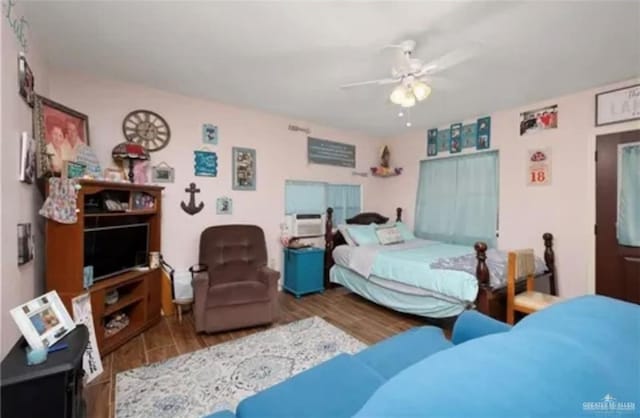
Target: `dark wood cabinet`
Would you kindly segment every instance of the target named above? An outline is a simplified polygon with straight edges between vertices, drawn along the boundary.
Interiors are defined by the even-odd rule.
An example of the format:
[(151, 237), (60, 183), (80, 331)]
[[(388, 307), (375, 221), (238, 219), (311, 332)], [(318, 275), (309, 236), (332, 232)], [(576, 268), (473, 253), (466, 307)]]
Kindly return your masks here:
[(83, 325), (79, 325), (61, 340), (69, 347), (49, 354), (47, 360), (39, 365), (27, 366), (25, 350), (26, 342), (22, 337), (1, 363), (1, 417), (6, 418), (22, 418), (27, 417), (50, 418), (81, 418), (86, 416), (86, 407), (84, 403), (82, 381), (84, 374), (82, 367), (82, 357), (88, 343), (88, 329)]
[[(88, 226), (103, 225), (117, 225), (121, 223), (142, 223), (148, 225), (148, 252), (161, 252), (161, 229), (162, 187), (124, 183), (116, 183), (84, 179), (79, 181), (80, 185), (77, 201), (78, 221), (73, 224), (63, 224), (48, 219), (46, 223), (46, 286), (48, 291), (56, 289), (68, 311), (72, 312), (71, 299), (88, 291), (91, 297), (93, 317), (99, 351), (102, 356), (114, 350), (160, 320), (161, 314), (161, 269), (135, 269), (112, 275), (95, 282), (86, 289), (84, 285), (84, 266), (85, 230)], [(115, 196), (123, 204), (121, 211), (110, 211), (95, 205), (101, 195)], [(128, 319), (128, 325), (116, 333), (108, 333), (104, 326), (119, 313), (124, 313)], [(138, 197), (142, 194), (148, 196), (153, 205), (140, 207)], [(107, 303), (109, 293), (114, 291), (118, 293), (117, 302)]]

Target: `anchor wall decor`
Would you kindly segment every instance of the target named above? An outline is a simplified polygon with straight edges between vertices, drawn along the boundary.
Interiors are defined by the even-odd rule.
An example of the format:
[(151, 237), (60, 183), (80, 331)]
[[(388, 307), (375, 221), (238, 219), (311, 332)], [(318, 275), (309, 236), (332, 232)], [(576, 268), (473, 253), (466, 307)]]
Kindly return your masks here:
[(190, 194), (189, 203), (185, 205), (184, 201), (181, 202), (181, 206), (184, 211), (190, 215), (194, 215), (199, 212), (204, 208), (204, 202), (200, 202), (197, 206), (195, 200), (195, 194), (201, 191), (196, 187), (195, 183), (190, 183), (189, 187), (185, 189), (185, 193), (186, 192)]

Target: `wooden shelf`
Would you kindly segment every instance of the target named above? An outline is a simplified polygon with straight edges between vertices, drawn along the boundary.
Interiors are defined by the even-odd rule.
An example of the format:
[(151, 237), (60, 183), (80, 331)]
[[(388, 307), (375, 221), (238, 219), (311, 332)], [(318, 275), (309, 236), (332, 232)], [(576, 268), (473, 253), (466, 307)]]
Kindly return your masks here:
[(143, 210), (132, 210), (121, 212), (110, 212), (88, 213), (83, 214), (86, 217), (105, 217), (124, 216), (147, 215), (153, 215), (157, 213), (156, 209), (145, 209)]
[(118, 336), (121, 338), (126, 338), (130, 335), (134, 335), (140, 332), (140, 328), (142, 327), (142, 322), (135, 323), (131, 322), (128, 325), (117, 332), (108, 336), (104, 336), (105, 341), (105, 345), (109, 343), (113, 339)]
[(127, 307), (133, 304), (141, 301), (145, 297), (142, 295), (137, 295), (132, 293), (124, 296), (117, 302), (111, 305), (107, 305), (103, 314), (103, 318), (109, 316), (117, 312), (122, 309)]
[(101, 280), (95, 283), (90, 289), (91, 291), (95, 291), (103, 289), (107, 289), (110, 290), (119, 286), (119, 285), (129, 281), (134, 278), (142, 276), (160, 269), (146, 269), (144, 270), (133, 270), (114, 276)]

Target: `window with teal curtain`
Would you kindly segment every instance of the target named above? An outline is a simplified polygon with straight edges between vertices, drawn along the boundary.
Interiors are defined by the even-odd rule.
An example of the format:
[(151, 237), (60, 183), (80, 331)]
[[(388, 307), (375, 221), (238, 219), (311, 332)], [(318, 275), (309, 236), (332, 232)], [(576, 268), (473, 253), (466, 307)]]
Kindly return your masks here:
[(635, 144), (621, 146), (619, 150), (618, 193), (618, 208), (617, 231), (618, 240), (619, 244), (634, 247), (640, 247), (640, 144)]
[(285, 214), (303, 213), (307, 214), (314, 213), (324, 213), (327, 207), (326, 202), (326, 183), (322, 182), (300, 181), (293, 181), (287, 180), (285, 184)]
[(498, 153), (494, 151), (461, 156), (430, 160), (421, 162), (415, 219), (415, 232), (418, 237), (450, 243), (465, 245), (472, 245), (478, 241), (484, 241), (491, 247), (496, 247), (496, 237), (498, 213)]
[(345, 220), (361, 212), (361, 187), (358, 185), (327, 184), (327, 207), (331, 207), (334, 209), (333, 218), (334, 225), (345, 223)]
[(334, 209), (333, 221), (334, 225), (344, 223), (345, 219), (353, 216), (361, 212), (361, 189), (360, 185), (333, 184), (323, 182), (301, 181), (287, 180), (285, 184), (285, 214), (306, 213), (324, 213), (329, 206)]

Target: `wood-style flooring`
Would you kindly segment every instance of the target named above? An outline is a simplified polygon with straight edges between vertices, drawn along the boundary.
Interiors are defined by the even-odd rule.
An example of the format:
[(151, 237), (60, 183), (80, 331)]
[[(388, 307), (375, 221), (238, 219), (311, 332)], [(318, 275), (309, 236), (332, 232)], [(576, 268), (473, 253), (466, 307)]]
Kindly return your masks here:
[(183, 318), (180, 324), (175, 316), (165, 317), (155, 326), (130, 341), (117, 350), (103, 358), (104, 373), (84, 388), (89, 418), (107, 418), (115, 416), (115, 377), (118, 372), (165, 360), (171, 357), (190, 352), (220, 343), (243, 337), (276, 326), (314, 316), (320, 317), (369, 345), (413, 327), (426, 324), (425, 319), (399, 313), (374, 304), (341, 288), (334, 288), (319, 294), (310, 295), (299, 299), (285, 293), (280, 294), (281, 315), (278, 322), (269, 326), (262, 326), (230, 332), (224, 332), (213, 334), (196, 334), (192, 316), (189, 312)]

